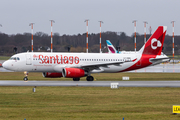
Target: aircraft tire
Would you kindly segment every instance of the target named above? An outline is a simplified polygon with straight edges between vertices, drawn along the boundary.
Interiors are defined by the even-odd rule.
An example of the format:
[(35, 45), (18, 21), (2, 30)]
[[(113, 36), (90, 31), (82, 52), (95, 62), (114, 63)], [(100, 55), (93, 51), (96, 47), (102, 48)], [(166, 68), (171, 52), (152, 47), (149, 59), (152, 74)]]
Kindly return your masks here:
[(24, 77), (23, 80), (26, 81), (28, 80), (28, 77)]
[(89, 81), (94, 81), (94, 77), (92, 76), (87, 76), (86, 80)]

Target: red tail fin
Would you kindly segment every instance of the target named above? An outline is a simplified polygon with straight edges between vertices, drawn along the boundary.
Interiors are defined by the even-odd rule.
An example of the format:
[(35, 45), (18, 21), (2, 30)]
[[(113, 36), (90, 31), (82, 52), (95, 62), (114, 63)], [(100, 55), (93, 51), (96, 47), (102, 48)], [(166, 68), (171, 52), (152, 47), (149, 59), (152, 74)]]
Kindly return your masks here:
[(161, 53), (163, 46), (165, 36), (167, 28), (166, 26), (159, 26), (152, 36), (150, 37), (146, 43), (141, 49), (140, 52), (141, 50), (142, 54), (153, 55), (161, 55)]

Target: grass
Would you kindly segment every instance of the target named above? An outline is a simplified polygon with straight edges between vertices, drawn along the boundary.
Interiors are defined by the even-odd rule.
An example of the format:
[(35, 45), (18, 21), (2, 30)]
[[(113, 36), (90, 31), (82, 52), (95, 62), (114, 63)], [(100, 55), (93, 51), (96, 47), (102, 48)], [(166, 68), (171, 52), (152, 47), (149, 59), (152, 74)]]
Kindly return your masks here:
[(179, 104), (180, 95), (179, 94), (180, 88), (149, 88), (127, 87), (122, 87), (118, 89), (111, 89), (108, 87), (37, 87), (35, 93), (32, 92), (32, 87), (0, 87), (0, 97), (1, 95), (0, 104), (0, 120), (6, 120), (4, 119), (13, 120), (22, 120), (25, 118), (28, 120), (62, 120), (66, 119), (85, 120), (83, 119), (90, 120), (122, 120), (123, 116), (127, 120), (153, 120), (151, 119), (160, 120), (180, 120), (180, 115), (172, 115), (172, 105)]
[(0, 56), (0, 60), (8, 60), (10, 57), (11, 56)]
[[(124, 76), (128, 76), (130, 77), (130, 81), (147, 81), (160, 80), (158, 81), (167, 80), (179, 80), (180, 78), (180, 74), (178, 73), (131, 73), (128, 72), (124, 73), (108, 73), (92, 74), (96, 81), (117, 81), (122, 80), (123, 75)], [(23, 80), (24, 75), (23, 72), (0, 72), (0, 80)], [(64, 81), (72, 81), (72, 78), (44, 78), (42, 75), (42, 73), (32, 73), (34, 72), (28, 74), (30, 75), (28, 76), (29, 80), (47, 80)], [(86, 78), (84, 77), (80, 79), (82, 80), (80, 81), (86, 81)]]
[[(118, 89), (111, 89), (108, 87), (37, 87), (35, 93), (32, 92), (32, 87), (0, 87), (0, 120), (8, 119), (9, 120), (22, 120), (26, 118), (26, 120), (45, 120), (62, 120), (66, 119), (85, 120), (121, 120), (123, 117), (128, 120), (150, 120), (154, 119), (163, 120), (170, 120), (168, 119), (176, 120), (180, 120), (180, 115), (172, 115), (172, 105), (178, 105), (180, 98), (180, 88), (167, 88), (169, 87), (161, 88), (132, 87), (121, 87)], [(93, 74), (94, 78), (98, 81), (105, 81), (110, 80), (114, 81), (118, 80), (122, 80), (122, 76), (130, 76), (130, 81), (143, 80), (179, 80), (180, 74), (176, 73), (107, 73), (102, 73), (100, 74)], [(0, 80), (23, 80), (23, 72), (0, 72)], [(66, 80), (73, 80), (68, 78), (43, 78), (41, 73), (29, 73), (29, 80), (59, 80), (57, 81)], [(81, 79), (85, 81), (85, 77)]]

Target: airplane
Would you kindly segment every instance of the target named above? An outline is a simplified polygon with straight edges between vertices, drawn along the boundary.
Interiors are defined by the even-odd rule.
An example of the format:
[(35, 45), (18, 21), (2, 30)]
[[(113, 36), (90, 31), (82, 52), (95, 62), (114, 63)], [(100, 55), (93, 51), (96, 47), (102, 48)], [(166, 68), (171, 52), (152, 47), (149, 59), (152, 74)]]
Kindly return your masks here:
[(8, 60), (3, 63), (2, 66), (6, 69), (14, 71), (21, 71), (25, 73), (24, 81), (28, 81), (27, 73), (30, 72), (42, 72), (44, 77), (49, 77), (54, 78), (58, 77), (73, 78), (73, 81), (79, 81), (81, 77), (83, 77), (87, 76), (86, 79), (88, 81), (94, 81), (94, 77), (90, 74), (97, 73), (115, 73), (129, 71), (146, 67), (155, 64), (159, 61), (170, 59), (166, 56), (162, 57), (159, 57), (161, 54), (162, 49), (167, 28), (166, 26), (159, 26), (152, 36), (149, 39), (146, 43), (138, 52), (131, 54), (119, 54), (97, 53), (76, 53), (54, 52), (53, 53), (47, 52), (29, 52), (16, 54), (14, 55)]
[(108, 53), (121, 53), (119, 54), (124, 53), (122, 54), (127, 53), (137, 53), (134, 51), (120, 51), (116, 50), (116, 49), (112, 44), (110, 41), (111, 40), (106, 40), (108, 51)]
[[(123, 54), (134, 54), (137, 52), (135, 51), (117, 51), (115, 48), (109, 40), (106, 40), (108, 51), (108, 53), (112, 54), (110, 53), (112, 53), (116, 54), (114, 53)], [(162, 52), (161, 51), (161, 55), (157, 55), (157, 59), (153, 61), (155, 62), (151, 65), (156, 65), (161, 63), (170, 61), (170, 59), (165, 59), (168, 57)]]
[(108, 51), (108, 53), (119, 53), (119, 50), (118, 52), (109, 40), (106, 40)]

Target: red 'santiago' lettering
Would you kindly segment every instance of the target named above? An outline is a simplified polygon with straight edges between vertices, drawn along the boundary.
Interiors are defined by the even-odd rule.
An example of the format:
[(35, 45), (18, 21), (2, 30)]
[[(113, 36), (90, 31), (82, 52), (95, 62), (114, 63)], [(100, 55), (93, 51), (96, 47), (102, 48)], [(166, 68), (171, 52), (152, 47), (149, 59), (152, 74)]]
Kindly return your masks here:
[(61, 64), (63, 64), (63, 59), (61, 54)]
[(49, 64), (49, 57), (47, 56), (45, 56), (45, 60), (44, 60), (46, 64)]
[(69, 59), (69, 64), (73, 64), (73, 56), (70, 56)]
[(50, 56), (49, 59), (50, 57), (50, 61), (51, 65), (53, 60), (54, 60), (54, 65), (56, 63), (55, 58), (54, 56)]
[(57, 55), (53, 56), (49, 56), (45, 55), (47, 56), (40, 55), (38, 56), (40, 61), (39, 63), (42, 64), (79, 64), (79, 57), (75, 56), (76, 57), (71, 56), (67, 57), (69, 56), (58, 55), (60, 56)]
[(79, 57), (76, 56), (75, 59), (75, 64), (79, 64)]
[[(60, 64), (58, 55), (56, 55), (57, 63), (58, 64)], [(55, 62), (54, 63), (55, 65)]]
[(64, 64), (68, 64), (68, 60), (69, 61), (67, 56), (64, 56)]
[(41, 60), (41, 62), (38, 62), (42, 64), (44, 63), (43, 56), (44, 55), (39, 55), (39, 60)]

